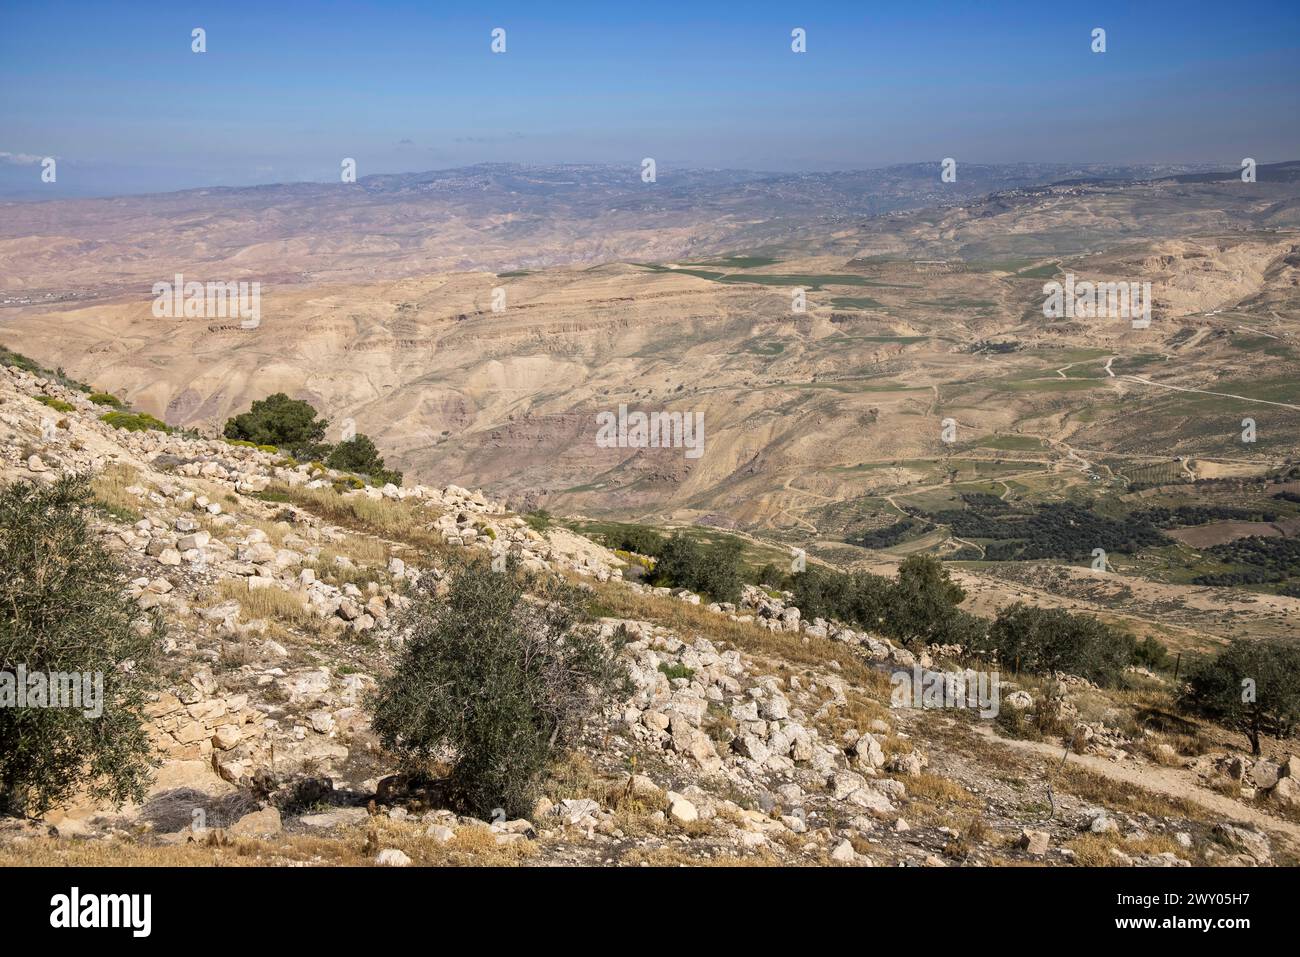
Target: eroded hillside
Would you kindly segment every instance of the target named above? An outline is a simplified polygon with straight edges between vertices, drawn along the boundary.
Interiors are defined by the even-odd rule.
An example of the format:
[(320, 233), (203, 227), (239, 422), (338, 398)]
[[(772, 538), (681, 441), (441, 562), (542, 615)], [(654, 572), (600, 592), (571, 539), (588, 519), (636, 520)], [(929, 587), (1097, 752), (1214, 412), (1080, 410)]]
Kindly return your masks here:
[[(165, 678), (149, 705), (150, 735), (162, 758), (145, 803), (115, 809), (84, 802), (38, 823), (9, 820), (0, 834), (0, 854), (7, 863), (168, 863), (206, 865), (373, 863), (665, 864), (688, 863), (988, 864), (1267, 864), (1294, 861), (1300, 830), (1295, 801), (1296, 758), (1271, 741), (1260, 760), (1245, 758), (1224, 731), (1167, 713), (1168, 679), (1135, 671), (1132, 691), (1108, 692), (1078, 678), (1004, 680), (1002, 707), (1014, 720), (1004, 725), (967, 708), (892, 708), (890, 673), (915, 667), (948, 683), (962, 674), (963, 649), (934, 646), (914, 652), (865, 631), (801, 615), (788, 596), (747, 586), (738, 605), (707, 604), (697, 595), (622, 579), (625, 558), (558, 526), (538, 528), (478, 491), (425, 485), (352, 488), (346, 476), (268, 450), (156, 429), (114, 429), (88, 394), (45, 375), (5, 366), (0, 369), (0, 463), (5, 481), (49, 482), (64, 471), (94, 471), (98, 536), (133, 576), (129, 593), (141, 609), (158, 609), (168, 623)], [(619, 639), (631, 682), (628, 697), (590, 720), (582, 746), (552, 771), (530, 819), (485, 821), (455, 815), (428, 792), (406, 790), (370, 728), (364, 694), (391, 665), (403, 639), (400, 623), (418, 577), (436, 589), (462, 553), (511, 550), (526, 568), (586, 583), (599, 635)]]

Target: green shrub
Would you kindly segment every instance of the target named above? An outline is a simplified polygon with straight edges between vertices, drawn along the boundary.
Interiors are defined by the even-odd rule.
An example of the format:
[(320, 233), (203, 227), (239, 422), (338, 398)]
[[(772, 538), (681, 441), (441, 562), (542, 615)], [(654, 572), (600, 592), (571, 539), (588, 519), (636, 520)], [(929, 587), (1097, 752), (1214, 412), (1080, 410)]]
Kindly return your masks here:
[(254, 401), (249, 410), (226, 421), (223, 431), (225, 438), (250, 442), (257, 446), (273, 446), (272, 451), (282, 448), (299, 458), (312, 458), (326, 455), (329, 447), (322, 442), (328, 422), (317, 418), (317, 411), (306, 401), (290, 399), (285, 393), (276, 393), (262, 400)]
[(274, 454), (278, 452), (278, 446), (267, 444), (259, 444), (254, 447), (259, 451), (270, 454)]
[(545, 510), (536, 510), (523, 516), (525, 521), (529, 527), (540, 534), (544, 532), (551, 524), (552, 518), (549, 512)]
[[(833, 618), (866, 626), (868, 622), (860, 620), (850, 609), (851, 576), (815, 566), (808, 566), (804, 571), (791, 575), (790, 588), (794, 603), (808, 621), (818, 617), (828, 619)], [(764, 575), (767, 585), (777, 585), (771, 579), (773, 575), (769, 573)], [(870, 626), (874, 628), (876, 623), (874, 614), (870, 619)]]
[(1124, 669), (1132, 664), (1136, 643), (1130, 634), (1116, 629), (1089, 615), (1076, 615), (1062, 609), (1031, 606), (1018, 602), (1001, 610), (982, 640), (976, 643), (977, 650), (995, 652), (1002, 666), (1038, 674), (1060, 672), (1081, 676), (1101, 685), (1114, 686), (1122, 682)]
[(654, 557), (659, 557), (665, 545), (665, 537), (648, 527), (631, 525), (633, 526), (619, 526), (615, 530), (604, 534), (605, 544), (612, 549), (619, 549)]
[(48, 487), (19, 481), (0, 490), (0, 669), (0, 695), (15, 694), (18, 667), (28, 674), (73, 673), (103, 676), (98, 707), (29, 707), (0, 706), (0, 810), (37, 817), (82, 793), (117, 803), (143, 798), (151, 750), (142, 715), (163, 635), (160, 617), (146, 617), (124, 592), (128, 576), (88, 526), (87, 513), (93, 504), (88, 476), (64, 476)]
[(1152, 671), (1168, 670), (1171, 666), (1172, 660), (1164, 645), (1152, 636), (1149, 636), (1135, 646), (1133, 656), (1134, 664), (1142, 666)]
[(1295, 733), (1300, 724), (1300, 648), (1290, 639), (1253, 640), (1237, 639), (1215, 657), (1198, 662), (1192, 669), (1183, 704), (1195, 711), (1245, 735), (1251, 744), (1252, 754), (1260, 755), (1260, 736), (1270, 733), (1280, 740)]
[(790, 577), (794, 601), (806, 619), (819, 617), (844, 621), (910, 645), (922, 646), (931, 643), (975, 644), (984, 632), (986, 622), (958, 608), (966, 593), (951, 579), (942, 563), (931, 556), (913, 555), (903, 561), (896, 580), (864, 572), (845, 574), (813, 566)]
[(512, 817), (530, 814), (543, 772), (558, 753), (574, 741), (586, 719), (596, 716), (615, 696), (628, 691), (626, 674), (614, 650), (585, 626), (584, 592), (562, 581), (525, 575), (512, 559), (505, 573), (496, 573), (482, 560), (457, 568), (445, 596), (437, 596), (430, 579), (418, 582), (411, 607), (400, 616), (397, 627), (409, 634), (393, 672), (381, 681), (370, 701), (375, 732), (409, 775), (427, 775), (435, 758), (450, 749), (453, 762), (447, 782), (453, 802), (471, 812), (486, 817), (499, 808)]
[(92, 403), (103, 406), (109, 406), (115, 409), (122, 410), (125, 408), (125, 404), (118, 398), (112, 394), (101, 392), (95, 392), (87, 396)]
[(74, 406), (68, 402), (46, 395), (35, 396), (37, 401), (46, 406), (57, 411), (64, 413), (70, 412), (74, 410)]
[(167, 432), (171, 431), (170, 427), (164, 422), (146, 413), (140, 413), (121, 411), (113, 411), (100, 416), (101, 420), (116, 428), (132, 431), (154, 430)]
[(666, 676), (670, 681), (680, 678), (691, 679), (695, 674), (694, 670), (680, 663), (674, 664), (669, 664), (665, 662), (660, 664), (658, 670)]
[(678, 532), (661, 545), (655, 555), (654, 582), (660, 585), (685, 588), (695, 592), (706, 593), (718, 602), (738, 602), (742, 581), (740, 566), (741, 545), (738, 541), (730, 540), (718, 545), (706, 547)]
[(325, 461), (328, 466), (337, 470), (351, 472), (369, 476), (374, 484), (382, 485), (388, 483), (400, 486), (404, 475), (399, 471), (389, 470), (384, 467), (384, 461), (373, 442), (368, 436), (359, 433), (352, 438), (338, 443), (333, 447)]
[(779, 590), (785, 589), (789, 583), (789, 574), (784, 570), (769, 562), (762, 567), (754, 576), (751, 583), (757, 585)]

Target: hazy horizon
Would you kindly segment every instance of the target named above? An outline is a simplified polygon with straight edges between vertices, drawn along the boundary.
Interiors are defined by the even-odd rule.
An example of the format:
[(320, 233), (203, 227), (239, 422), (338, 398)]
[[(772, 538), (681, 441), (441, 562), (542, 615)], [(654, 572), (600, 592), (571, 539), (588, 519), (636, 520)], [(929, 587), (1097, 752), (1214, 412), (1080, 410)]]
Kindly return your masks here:
[[(515, 3), (472, 14), (404, 2), (255, 5), (97, 5), (56, 1), (38, 8), (8, 7), (0, 19), (0, 194), (16, 197), (112, 195), (209, 187), (338, 181), (341, 159), (355, 158), (358, 176), (444, 170), (491, 163), (534, 165), (638, 163), (644, 156), (681, 167), (790, 173), (872, 169), (949, 156), (968, 163), (1212, 164), (1229, 168), (1248, 155), (1265, 164), (1300, 156), (1300, 11), (1282, 2), (1254, 5), (1249, 17), (1225, 18), (1219, 5), (1152, 3), (1137, 11), (1106, 3), (1077, 14), (1008, 1), (976, 9), (864, 11), (850, 4), (752, 4), (736, 14), (676, 3), (645, 10), (579, 3), (545, 14)], [(42, 158), (58, 161), (57, 182), (40, 182)], [(1106, 52), (1091, 51), (1093, 29), (1106, 30)], [(194, 28), (205, 30), (206, 52), (191, 52)], [(791, 50), (795, 28), (806, 30), (806, 53)], [(495, 28), (505, 29), (503, 53), (491, 51)]]
[[(74, 199), (107, 199), (197, 191), (321, 185), (340, 185), (338, 176), (314, 179), (280, 180), (242, 184), (199, 183), (166, 189), (143, 187), (118, 191), (90, 188), (77, 192), (67, 189), (56, 192), (19, 181), (12, 176), (0, 175), (0, 202), (43, 202)], [(658, 161), (661, 183), (671, 189), (673, 173), (684, 174), (718, 173), (767, 179), (780, 179), (811, 175), (833, 176), (927, 167), (940, 168), (941, 159), (937, 157), (897, 163), (800, 171), (693, 165), (670, 159)], [(551, 163), (484, 160), (450, 166), (380, 172), (358, 177), (357, 182), (364, 183), (386, 178), (431, 176), (482, 169), (544, 170), (549, 169), (594, 169), (607, 170), (627, 167), (629, 185), (640, 183), (640, 159), (619, 162), (559, 161)], [(1135, 170), (1149, 167), (1208, 172), (1231, 172), (1239, 169), (1239, 161), (1195, 162), (1172, 160), (1166, 162), (1122, 164), (1100, 162), (1053, 160), (1019, 163), (986, 163), (976, 158), (962, 161), (962, 169), (1008, 170), (1018, 167), (1059, 167), (1078, 170), (1104, 168)], [(1296, 161), (1298, 157), (1258, 160), (1260, 166)]]

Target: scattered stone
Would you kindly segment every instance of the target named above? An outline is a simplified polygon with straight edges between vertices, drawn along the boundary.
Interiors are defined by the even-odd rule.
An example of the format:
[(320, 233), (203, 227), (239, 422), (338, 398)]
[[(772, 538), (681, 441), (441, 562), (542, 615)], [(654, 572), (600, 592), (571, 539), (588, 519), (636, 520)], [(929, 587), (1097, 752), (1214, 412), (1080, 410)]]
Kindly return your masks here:
[(243, 816), (228, 829), (228, 833), (234, 836), (265, 836), (277, 834), (282, 830), (281, 816), (279, 810), (272, 805), (262, 809)]
[(1050, 835), (1047, 831), (1026, 829), (1021, 832), (1020, 846), (1033, 856), (1040, 856), (1046, 854), (1050, 846)]
[(667, 796), (669, 804), (668, 809), (669, 816), (681, 823), (690, 823), (699, 819), (699, 814), (695, 805), (682, 796), (670, 791)]
[(851, 843), (848, 839), (843, 839), (839, 843), (829, 855), (831, 860), (837, 863), (846, 864), (856, 863), (858, 856)]
[(455, 831), (449, 827), (436, 823), (429, 826), (425, 833), (429, 837), (439, 844), (444, 844), (452, 840), (455, 836)]

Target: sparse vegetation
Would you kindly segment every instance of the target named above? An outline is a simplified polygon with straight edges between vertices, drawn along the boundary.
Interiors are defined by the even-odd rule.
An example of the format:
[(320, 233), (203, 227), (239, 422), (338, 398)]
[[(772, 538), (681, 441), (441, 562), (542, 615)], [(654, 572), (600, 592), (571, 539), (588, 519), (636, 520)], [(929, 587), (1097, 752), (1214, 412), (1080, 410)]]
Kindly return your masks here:
[[(0, 806), (9, 814), (39, 816), (85, 789), (93, 796), (119, 804), (143, 796), (151, 751), (142, 714), (162, 635), (161, 620), (145, 618), (124, 594), (126, 576), (113, 557), (104, 550), (86, 521), (93, 494), (87, 477), (69, 475), (46, 487), (16, 481), (0, 491), (0, 606), (0, 695), (8, 698), (0, 709)], [(40, 685), (44, 705), (16, 706), (18, 672), (47, 677)], [(78, 706), (48, 707), (57, 682), (64, 695), (76, 689)], [(35, 693), (29, 680), (24, 694)]]
[(87, 385), (66, 375), (62, 368), (52, 370), (22, 354), (0, 345), (0, 365), (17, 368), (43, 378), (51, 379), (66, 388), (85, 393), (92, 392), (91, 388)]
[(319, 458), (328, 453), (328, 447), (323, 442), (327, 421), (317, 418), (317, 412), (310, 404), (302, 400), (290, 399), (285, 393), (275, 393), (265, 399), (254, 401), (249, 411), (235, 416), (226, 422), (223, 431), (226, 438), (286, 449), (297, 458)]
[(363, 495), (342, 496), (334, 489), (310, 489), (300, 486), (277, 484), (256, 495), (266, 501), (292, 504), (329, 521), (357, 531), (405, 541), (429, 553), (442, 554), (447, 550), (440, 537), (428, 528), (437, 513), (415, 501), (374, 498)]
[(995, 655), (1002, 666), (1039, 674), (1059, 672), (1081, 676), (1103, 685), (1113, 686), (1120, 683), (1125, 669), (1133, 660), (1137, 645), (1131, 634), (1119, 631), (1091, 616), (1074, 614), (1058, 608), (1043, 608), (1018, 602), (1001, 611), (982, 639), (976, 643), (977, 650)]
[(438, 596), (424, 581), (401, 625), (410, 632), (398, 662), (372, 699), (375, 732), (411, 775), (428, 775), (432, 759), (449, 748), (454, 755), (447, 783), (455, 801), (469, 810), (489, 818), (496, 807), (515, 817), (530, 814), (542, 774), (560, 749), (568, 747), (585, 721), (624, 688), (625, 677), (612, 649), (582, 626), (585, 600), (580, 591), (563, 583), (533, 578), (512, 565), (506, 573), (495, 573), (484, 563), (469, 563), (458, 569), (445, 596)]
[(171, 431), (170, 427), (164, 422), (149, 414), (124, 411), (113, 411), (100, 416), (101, 420), (115, 428), (133, 431), (155, 430), (160, 431)]
[(1237, 640), (1215, 657), (1204, 659), (1191, 672), (1188, 689), (1182, 701), (1191, 709), (1245, 735), (1255, 756), (1261, 753), (1260, 737), (1270, 734), (1279, 739), (1293, 735), (1300, 724), (1300, 650), (1293, 642), (1282, 640)]
[(536, 510), (531, 512), (526, 513), (523, 517), (529, 527), (540, 534), (545, 532), (550, 526), (553, 518), (547, 510)]

